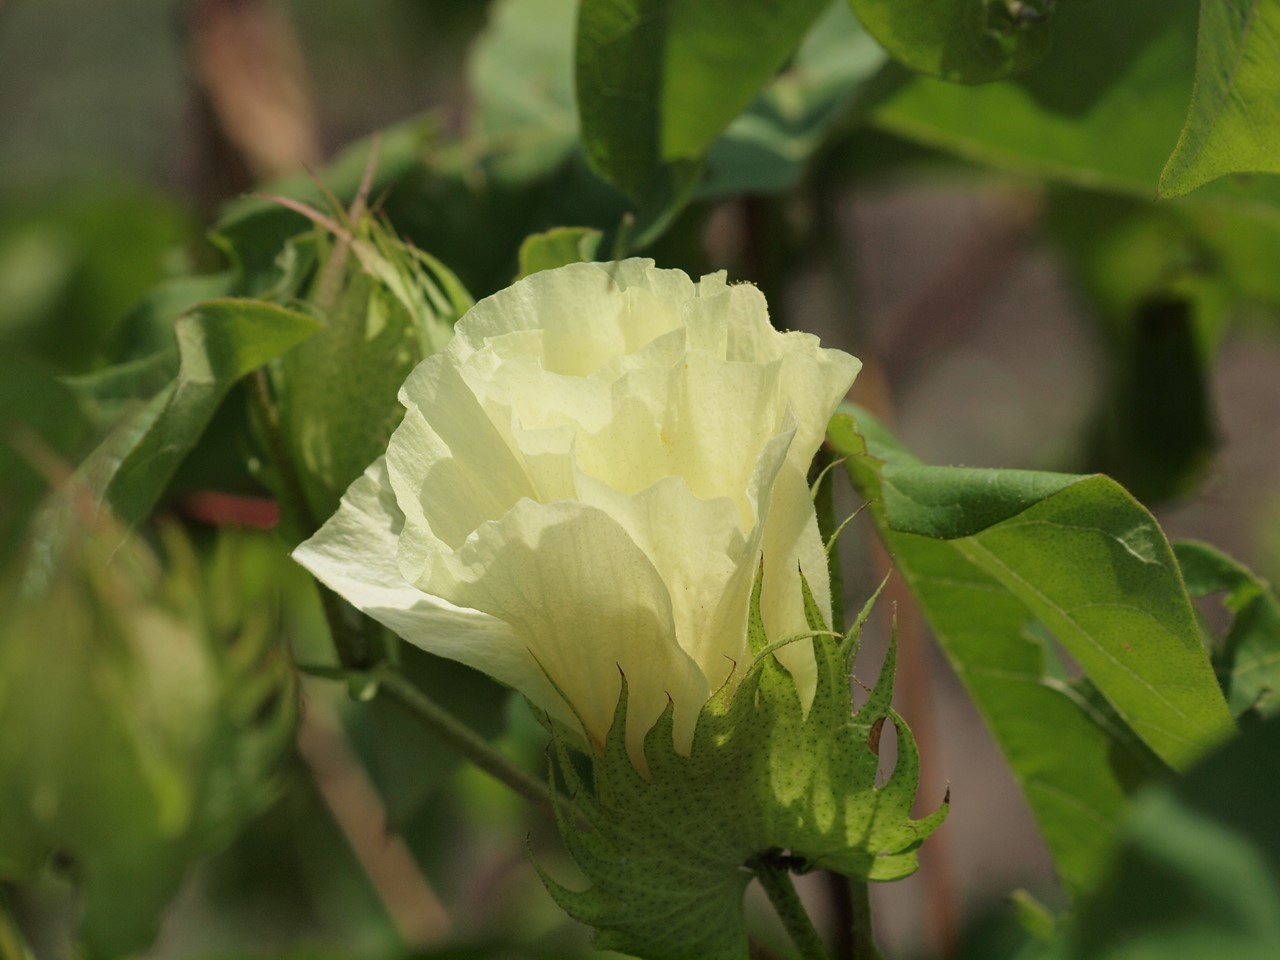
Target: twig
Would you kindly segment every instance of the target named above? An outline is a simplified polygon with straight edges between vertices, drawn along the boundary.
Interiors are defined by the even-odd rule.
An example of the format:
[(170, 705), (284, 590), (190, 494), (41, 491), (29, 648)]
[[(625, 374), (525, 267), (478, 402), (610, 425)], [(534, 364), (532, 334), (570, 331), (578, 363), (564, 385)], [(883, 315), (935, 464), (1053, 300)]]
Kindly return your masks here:
[(388, 828), (385, 806), (330, 710), (312, 698), (297, 735), (298, 751), (309, 769), (319, 793), (372, 884), (405, 945), (416, 950), (438, 944), (450, 931), (450, 918), (402, 837)]
[(554, 810), (552, 797), (548, 785), (519, 768), (482, 738), (401, 675), (383, 667), (373, 673), (379, 689), (397, 701), (433, 729), (436, 734), (460, 755), (538, 807), (550, 813)]

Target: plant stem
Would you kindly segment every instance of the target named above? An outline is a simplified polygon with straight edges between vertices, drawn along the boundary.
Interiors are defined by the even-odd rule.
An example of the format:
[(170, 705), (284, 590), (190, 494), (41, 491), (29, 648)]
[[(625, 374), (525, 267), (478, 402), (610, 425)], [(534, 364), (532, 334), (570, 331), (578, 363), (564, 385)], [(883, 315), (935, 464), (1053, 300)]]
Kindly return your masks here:
[(517, 767), (482, 738), (401, 675), (384, 667), (373, 674), (382, 690), (399, 702), (432, 728), (438, 736), (460, 755), (538, 807), (554, 813), (554, 802), (548, 785)]
[(789, 869), (767, 854), (758, 858), (751, 864), (756, 876), (791, 938), (797, 947), (803, 960), (830, 960), (827, 950), (806, 911), (794, 887)]
[(865, 881), (848, 880), (849, 899), (852, 915), (852, 960), (884, 960), (875, 942), (873, 931), (871, 910), (869, 898), (869, 886)]

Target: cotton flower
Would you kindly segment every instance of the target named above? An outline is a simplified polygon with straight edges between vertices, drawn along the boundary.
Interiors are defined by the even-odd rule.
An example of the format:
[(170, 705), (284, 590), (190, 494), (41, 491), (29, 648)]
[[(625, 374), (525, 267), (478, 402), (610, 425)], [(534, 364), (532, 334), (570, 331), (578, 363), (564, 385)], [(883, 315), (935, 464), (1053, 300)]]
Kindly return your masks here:
[[(826, 561), (805, 476), (831, 414), (861, 366), (854, 357), (821, 347), (813, 335), (772, 329), (763, 295), (751, 285), (728, 285), (722, 273), (700, 280), (635, 259), (613, 264), (576, 264), (538, 273), (477, 304), (460, 320), (448, 348), (420, 363), (399, 391), (406, 413), (387, 450), (348, 490), (338, 511), (294, 556), (321, 581), (408, 641), (430, 652), (468, 664), (517, 689), (557, 721), (601, 746), (612, 721), (625, 674), (628, 688), (627, 745), (634, 762), (643, 767), (642, 738), (669, 703), (673, 704), (675, 748), (688, 753), (698, 713), (713, 691), (734, 682), (750, 661), (746, 626), (751, 592), (763, 556), (761, 615), (771, 641), (807, 631), (799, 579), (802, 571), (821, 609), (829, 608)], [(812, 646), (804, 640), (777, 651), (807, 705), (815, 684)]]

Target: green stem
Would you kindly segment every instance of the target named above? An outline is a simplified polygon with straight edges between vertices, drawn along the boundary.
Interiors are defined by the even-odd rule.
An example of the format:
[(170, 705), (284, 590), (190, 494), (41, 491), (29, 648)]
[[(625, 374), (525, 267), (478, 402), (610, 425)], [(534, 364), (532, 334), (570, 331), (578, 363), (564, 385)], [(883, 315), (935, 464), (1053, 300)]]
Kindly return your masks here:
[(776, 862), (777, 858), (764, 855), (751, 863), (756, 876), (791, 938), (799, 950), (802, 960), (830, 960), (827, 950), (806, 911), (796, 891), (787, 867)]
[(852, 912), (852, 949), (851, 954), (854, 960), (884, 960), (875, 942), (872, 923), (872, 918), (869, 897), (869, 886), (865, 881), (849, 880), (849, 900)]
[(373, 674), (380, 688), (433, 729), (435, 733), (460, 755), (535, 805), (553, 812), (553, 799), (548, 785), (516, 766), (481, 737), (402, 676), (384, 667)]

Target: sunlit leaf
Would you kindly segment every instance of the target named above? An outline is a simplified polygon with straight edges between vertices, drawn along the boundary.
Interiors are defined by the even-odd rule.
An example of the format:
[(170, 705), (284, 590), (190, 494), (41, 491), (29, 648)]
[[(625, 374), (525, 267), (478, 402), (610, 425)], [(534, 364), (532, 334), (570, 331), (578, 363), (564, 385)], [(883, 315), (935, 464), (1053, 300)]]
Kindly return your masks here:
[[(873, 122), (909, 139), (955, 152), (980, 163), (1066, 182), (1089, 189), (1122, 192), (1150, 201), (1186, 114), (1195, 59), (1196, 0), (1133, 0), (1122, 4), (1103, 2), (1073, 4), (1054, 24), (1054, 42), (1043, 62), (1015, 79), (969, 88), (920, 76), (885, 98), (872, 112)], [(1273, 212), (1280, 200), (1280, 180), (1264, 177), (1247, 184), (1223, 181), (1201, 191), (1195, 199), (1225, 209)]]
[[(829, 439), (846, 461), (858, 492), (869, 501), (880, 533), (954, 667), (1004, 751), (1042, 829), (1063, 880), (1072, 891), (1086, 890), (1106, 861), (1111, 833), (1122, 816), (1128, 791), (1160, 769), (1133, 732), (1178, 766), (1229, 733), (1231, 722), (1213, 676), (1168, 545), (1146, 511), (1106, 478), (924, 467), (866, 414), (857, 412), (858, 424), (837, 415)], [(1092, 703), (1088, 690), (1055, 675), (1044, 626), (1081, 665), (1116, 713)]]
[(599, 175), (626, 193), (637, 205), (641, 239), (660, 230), (688, 198), (701, 173), (701, 158), (680, 158), (667, 163), (662, 150), (663, 94), (670, 0), (583, 0), (579, 9), (575, 61), (575, 77), (583, 143), (590, 164)]
[(1280, 43), (1280, 6), (1270, 0), (1201, 0), (1195, 74), (1188, 117), (1173, 151), (1159, 178), (1159, 193), (1167, 197), (1181, 196), (1214, 179), (1232, 173), (1280, 173)]

